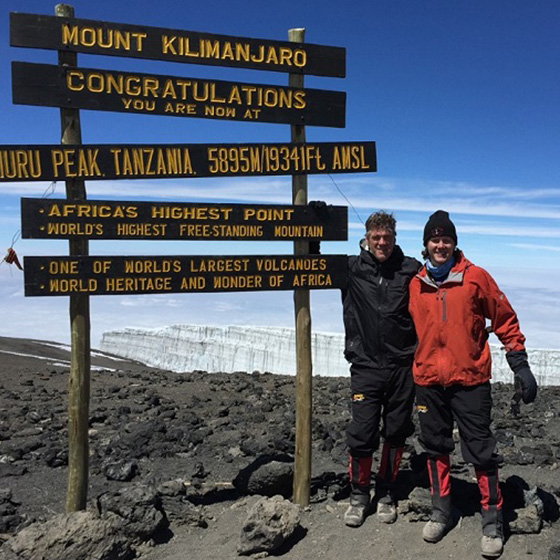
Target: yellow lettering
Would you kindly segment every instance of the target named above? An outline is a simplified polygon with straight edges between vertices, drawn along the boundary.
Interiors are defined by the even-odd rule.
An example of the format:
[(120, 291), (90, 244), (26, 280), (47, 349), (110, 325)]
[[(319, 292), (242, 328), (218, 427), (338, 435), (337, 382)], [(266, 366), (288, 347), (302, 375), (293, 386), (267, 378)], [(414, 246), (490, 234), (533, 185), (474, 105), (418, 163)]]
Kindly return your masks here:
[(221, 276), (217, 275), (212, 277), (214, 290), (239, 290), (258, 289), (262, 287), (262, 276), (258, 275), (238, 276)]
[(223, 47), (222, 51), (221, 58), (224, 59), (234, 60), (235, 58), (233, 52), (232, 46), (230, 42), (226, 42)]
[(170, 36), (164, 35), (162, 37), (162, 50), (163, 54), (165, 54), (169, 53), (174, 55), (178, 54), (177, 53), (174, 43), (177, 38), (176, 36), (168, 37)]
[(78, 274), (78, 261), (62, 260), (56, 261), (49, 261), (49, 274)]
[(98, 284), (96, 279), (67, 279), (62, 278), (58, 279), (50, 279), (49, 284), (49, 293), (76, 293), (80, 292), (87, 293), (93, 293), (97, 291)]
[(24, 179), (32, 177), (37, 178), (41, 177), (41, 167), (40, 152), (37, 150), (31, 150), (18, 149), (14, 150), (0, 150), (0, 178), (11, 179)]
[(165, 83), (162, 94), (162, 98), (171, 97), (174, 99), (177, 99), (177, 95), (175, 90), (174, 85), (172, 80), (167, 80)]
[(81, 71), (77, 70), (71, 70), (67, 72), (66, 77), (67, 87), (72, 91), (82, 91), (84, 88), (83, 79), (84, 81), (84, 75)]
[(75, 25), (70, 27), (68, 24), (62, 24), (62, 43), (66, 45), (70, 44), (77, 45), (78, 43), (78, 26)]
[(67, 24), (62, 24), (62, 43), (66, 45), (71, 44), (76, 46), (79, 45), (85, 47), (99, 47), (105, 49), (130, 51), (133, 44), (135, 49), (140, 53), (143, 49), (143, 40), (147, 37), (146, 33), (131, 32), (108, 28), (80, 27), (76, 25), (71, 26)]
[(206, 284), (206, 278), (198, 276), (191, 277), (183, 277), (181, 284), (181, 290), (190, 291), (201, 291), (205, 288)]

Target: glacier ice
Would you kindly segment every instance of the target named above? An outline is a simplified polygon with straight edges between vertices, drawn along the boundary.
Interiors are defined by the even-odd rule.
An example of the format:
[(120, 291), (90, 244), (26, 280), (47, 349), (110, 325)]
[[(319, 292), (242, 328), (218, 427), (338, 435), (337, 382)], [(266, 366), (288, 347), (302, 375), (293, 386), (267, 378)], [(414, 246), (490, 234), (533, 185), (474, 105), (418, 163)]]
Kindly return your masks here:
[[(295, 329), (282, 327), (173, 325), (167, 327), (151, 329), (130, 327), (103, 333), (100, 350), (114, 355), (138, 361), (150, 366), (177, 372), (192, 371), (221, 372), (254, 371), (293, 375), (296, 371), (295, 338)], [(314, 375), (329, 376), (349, 376), (349, 367), (343, 355), (344, 334), (316, 332), (312, 334), (312, 359)], [(528, 354), (531, 367), (540, 385), (560, 385), (560, 350), (529, 349)], [(512, 383), (512, 374), (506, 361), (504, 351), (497, 345), (491, 345), (493, 364), (493, 381)]]

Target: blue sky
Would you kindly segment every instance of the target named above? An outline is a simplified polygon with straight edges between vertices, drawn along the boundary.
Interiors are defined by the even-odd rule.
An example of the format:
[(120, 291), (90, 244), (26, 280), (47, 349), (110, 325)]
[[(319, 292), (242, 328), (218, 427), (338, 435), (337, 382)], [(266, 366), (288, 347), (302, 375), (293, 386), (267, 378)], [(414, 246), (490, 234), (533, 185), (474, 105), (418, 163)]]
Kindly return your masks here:
[[(457, 227), (460, 246), (469, 259), (490, 271), (515, 307), (530, 348), (560, 348), (560, 56), (557, 26), (560, 16), (560, 3), (550, 0), (439, 1), (383, 0), (355, 1), (347, 7), (335, 1), (287, 1), (270, 3), (230, 0), (195, 5), (168, 0), (100, 2), (73, 1), (78, 18), (286, 41), (289, 28), (306, 27), (306, 42), (347, 48), (347, 78), (305, 77), (305, 87), (347, 92), (346, 128), (307, 127), (308, 142), (377, 141), (378, 173), (309, 177), (309, 198), (346, 206), (341, 190), (360, 215), (349, 209), (349, 242), (323, 242), (323, 253), (356, 253), (368, 213), (381, 208), (395, 213), (398, 221), (398, 241), (406, 253), (420, 258), (422, 229), (429, 215), (439, 207), (448, 210)], [(129, 326), (155, 327), (178, 323), (293, 326), (293, 301), (291, 292), (259, 292), (236, 294), (184, 294), (91, 298), (92, 344), (98, 344), (103, 331)], [(182, 143), (287, 142), (291, 133), (287, 125), (81, 111), (83, 143)], [(88, 182), (88, 195), (91, 199), (238, 202), (290, 204), (291, 177), (259, 177), (230, 179)], [(55, 3), (33, 0), (3, 0), (0, 13), (1, 144), (35, 144), (60, 142), (58, 109), (13, 105), (11, 97), (11, 60), (56, 64), (56, 52), (9, 47), (9, 13), (13, 11), (52, 15)], [(24, 298), (22, 273), (5, 263), (0, 266), (1, 335), (69, 341), (68, 297)], [(90, 244), (91, 255), (276, 254), (291, 252), (292, 243), (236, 242), (95, 241)], [(287, 85), (287, 74), (79, 54), (79, 66), (257, 83)], [(5, 251), (20, 228), (19, 199), (23, 196), (42, 196), (49, 183), (4, 183), (0, 185), (0, 250)], [(312, 292), (313, 330), (342, 331), (340, 296), (338, 291)], [(68, 254), (66, 241), (18, 239), (14, 247), (20, 256)], [(64, 183), (57, 183), (54, 197), (64, 197)]]

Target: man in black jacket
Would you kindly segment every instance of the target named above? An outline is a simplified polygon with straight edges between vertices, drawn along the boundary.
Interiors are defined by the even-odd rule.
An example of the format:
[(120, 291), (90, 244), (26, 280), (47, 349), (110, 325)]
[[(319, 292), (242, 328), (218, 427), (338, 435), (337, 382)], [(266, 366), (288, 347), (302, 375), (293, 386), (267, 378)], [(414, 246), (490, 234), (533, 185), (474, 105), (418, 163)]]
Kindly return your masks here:
[(342, 293), (345, 330), (345, 357), (350, 363), (352, 399), (352, 419), (347, 428), (347, 440), (350, 454), (349, 463), (350, 480), (352, 488), (350, 506), (343, 517), (347, 526), (358, 527), (363, 523), (370, 505), (370, 488), (372, 469), (372, 456), (379, 446), (381, 435), (384, 440), (375, 491), (378, 519), (386, 524), (394, 522), (397, 516), (392, 487), (397, 475), (406, 438), (415, 431), (411, 419), (414, 396), (412, 366), (416, 340), (414, 325), (408, 311), (408, 290), (410, 282), (421, 266), (417, 260), (405, 256), (396, 242), (396, 221), (393, 215), (380, 211), (371, 215), (366, 222), (366, 235), (360, 244), (361, 255), (349, 257), (347, 289)]

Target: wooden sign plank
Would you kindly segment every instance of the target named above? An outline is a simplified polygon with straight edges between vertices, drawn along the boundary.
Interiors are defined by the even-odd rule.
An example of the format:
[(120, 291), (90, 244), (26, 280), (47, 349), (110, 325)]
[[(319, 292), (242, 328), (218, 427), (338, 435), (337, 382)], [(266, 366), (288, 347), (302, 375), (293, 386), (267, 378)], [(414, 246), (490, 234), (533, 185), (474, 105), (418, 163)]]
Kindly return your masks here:
[(236, 176), (315, 174), (336, 173), (375, 172), (377, 168), (376, 149), (375, 142), (297, 143), (250, 144), (124, 144), (56, 145), (0, 145), (0, 182), (29, 181), (53, 181), (73, 179), (101, 180), (116, 179), (135, 179), (194, 178)]
[(214, 65), (338, 77), (345, 77), (345, 48), (337, 47), (240, 37), (99, 21), (20, 13), (10, 13), (10, 46), (72, 51), (80, 53), (97, 54), (208, 65)]
[(135, 113), (181, 117), (194, 117), (229, 120), (340, 127), (345, 127), (345, 92), (243, 83), (97, 69), (18, 62), (12, 62), (12, 82), (13, 102), (17, 104)]
[(25, 296), (59, 296), (80, 293), (92, 295), (117, 295), (151, 293), (255, 291), (307, 289), (343, 289), (346, 284), (347, 255), (282, 255), (262, 256), (248, 255), (244, 256), (139, 256), (98, 257), (94, 256), (74, 257), (24, 257)]
[(62, 200), (21, 198), (22, 238), (64, 238), (81, 237), (95, 239), (207, 240), (289, 240), (302, 239), (325, 240), (348, 240), (347, 207), (322, 205), (315, 206), (217, 204), (165, 202), (107, 201), (86, 200), (81, 202)]

